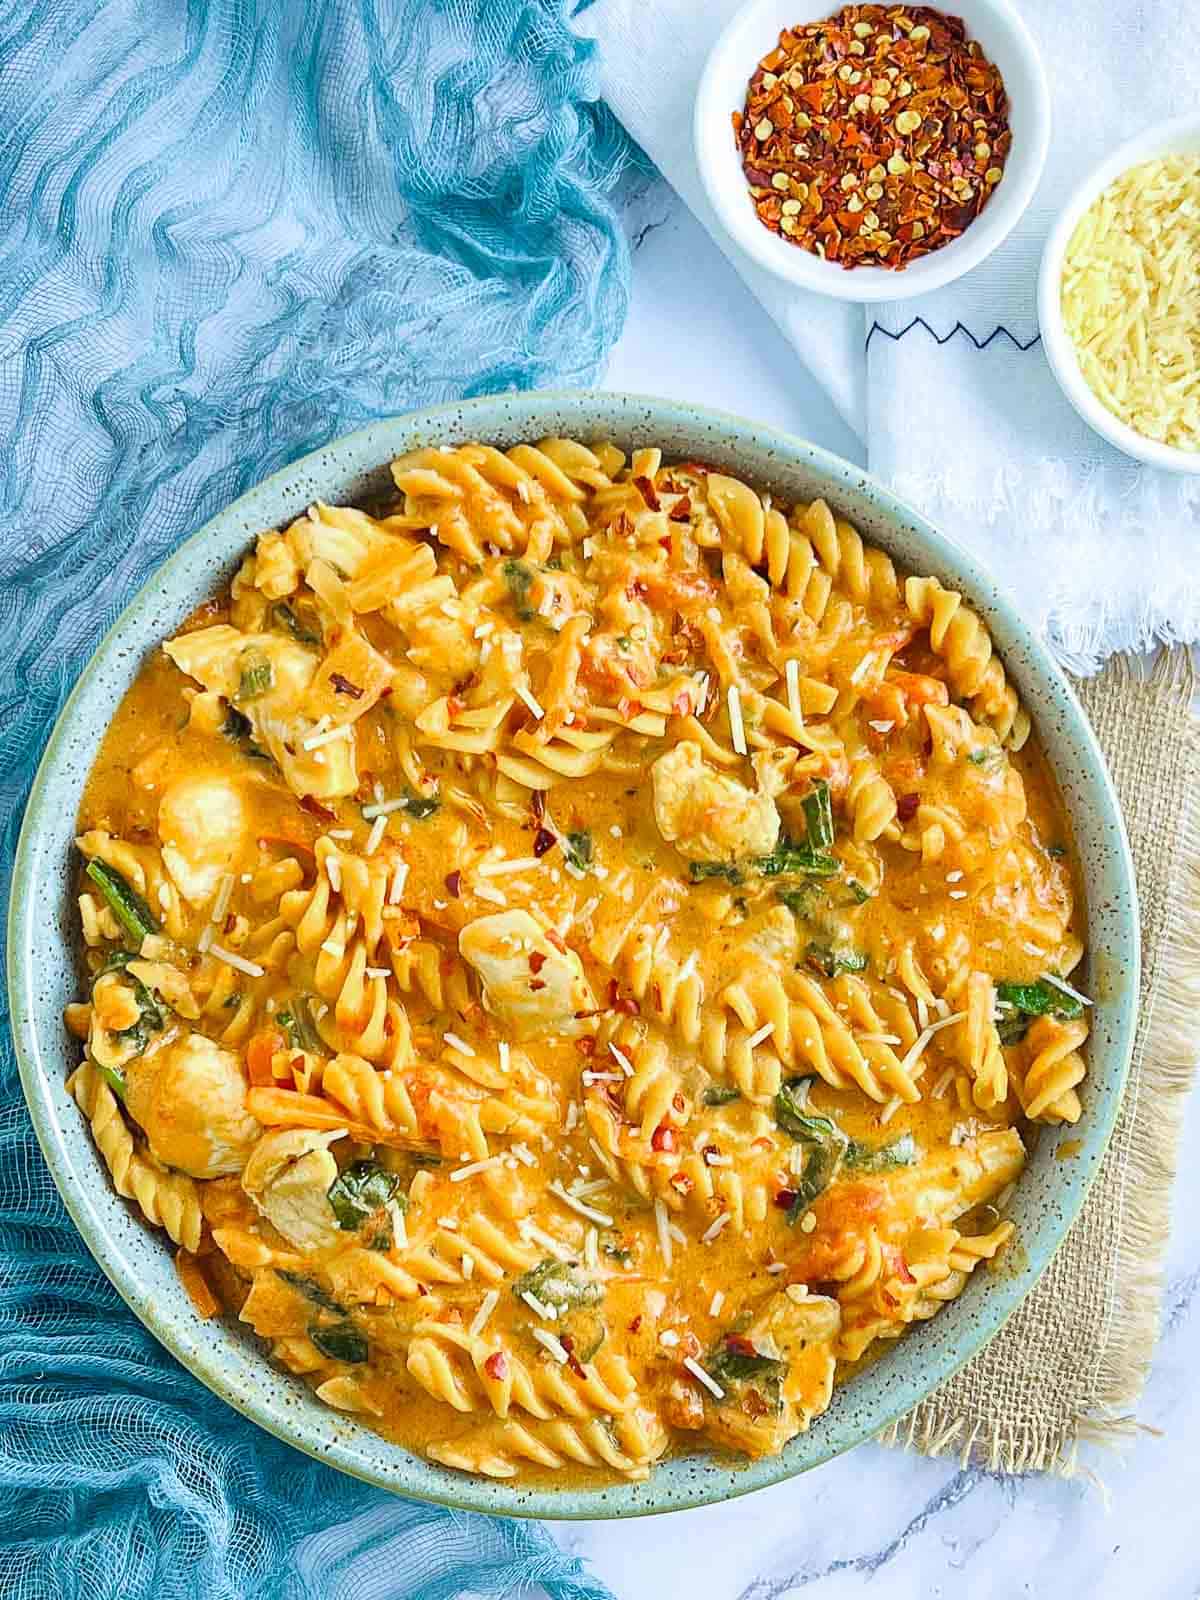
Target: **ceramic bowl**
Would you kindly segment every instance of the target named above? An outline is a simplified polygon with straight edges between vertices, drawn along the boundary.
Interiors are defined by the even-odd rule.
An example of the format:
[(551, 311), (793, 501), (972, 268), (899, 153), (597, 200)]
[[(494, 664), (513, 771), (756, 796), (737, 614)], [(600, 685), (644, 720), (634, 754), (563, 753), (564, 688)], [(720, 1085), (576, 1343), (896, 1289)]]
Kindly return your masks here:
[[(484, 1512), (571, 1518), (627, 1517), (723, 1500), (798, 1474), (876, 1433), (915, 1404), (992, 1336), (1035, 1283), (1070, 1225), (1097, 1170), (1117, 1113), (1133, 1038), (1139, 963), (1134, 881), (1120, 815), (1095, 739), (1069, 686), (995, 582), (965, 553), (857, 467), (798, 439), (722, 413), (629, 394), (549, 393), (484, 398), (382, 421), (299, 460), (247, 494), (197, 532), (149, 580), (102, 642), (59, 717), (34, 784), (18, 849), (9, 919), (11, 1015), (25, 1095), (50, 1171), (94, 1256), (143, 1323), (216, 1395), (288, 1442), (329, 1464), (399, 1493)], [(232, 572), (258, 532), (294, 519), (314, 498), (357, 503), (386, 489), (391, 456), (426, 444), (486, 440), (504, 446), (551, 435), (614, 440), (627, 449), (657, 443), (670, 458), (704, 459), (786, 499), (821, 496), (905, 566), (962, 589), (989, 624), (998, 649), (1041, 734), (1075, 824), (1086, 878), (1092, 989), (1096, 998), (1082, 1121), (1070, 1130), (1044, 1129), (1012, 1207), (1021, 1240), (1000, 1272), (980, 1272), (952, 1303), (835, 1394), (831, 1409), (778, 1457), (740, 1466), (702, 1454), (665, 1461), (645, 1483), (562, 1491), (468, 1478), (425, 1461), (319, 1403), (301, 1381), (273, 1369), (252, 1335), (234, 1323), (198, 1321), (178, 1280), (163, 1236), (145, 1227), (117, 1195), (65, 1084), (79, 1052), (60, 1021), (63, 1005), (79, 993), (72, 896), (74, 817), (99, 740), (141, 663)], [(1066, 1136), (1079, 1145), (1071, 1159), (1056, 1159), (1056, 1145)]]
[(1153, 126), (1118, 148), (1088, 174), (1074, 190), (1050, 231), (1043, 251), (1038, 284), (1038, 319), (1044, 353), (1060, 387), (1077, 412), (1096, 432), (1126, 454), (1155, 467), (1186, 474), (1200, 474), (1200, 451), (1186, 451), (1152, 440), (1125, 424), (1097, 398), (1081, 371), (1073, 343), (1064, 326), (1061, 303), (1061, 282), (1064, 258), (1076, 226), (1099, 195), (1128, 169), (1170, 155), (1200, 154), (1200, 114), (1194, 113)]
[(959, 16), (1002, 75), (1008, 95), (1012, 145), (1004, 176), (982, 210), (958, 239), (894, 272), (869, 265), (848, 270), (794, 245), (762, 225), (755, 212), (731, 127), (731, 114), (744, 106), (747, 87), (760, 59), (776, 46), (782, 29), (828, 17), (837, 9), (836, 0), (752, 0), (738, 11), (714, 45), (702, 73), (695, 103), (693, 135), (697, 163), (710, 200), (726, 232), (750, 259), (795, 286), (852, 302), (879, 302), (913, 297), (946, 285), (985, 259), (1011, 232), (1032, 199), (1044, 167), (1050, 134), (1050, 98), (1041, 58), (1033, 38), (1009, 0), (958, 0), (948, 9)]

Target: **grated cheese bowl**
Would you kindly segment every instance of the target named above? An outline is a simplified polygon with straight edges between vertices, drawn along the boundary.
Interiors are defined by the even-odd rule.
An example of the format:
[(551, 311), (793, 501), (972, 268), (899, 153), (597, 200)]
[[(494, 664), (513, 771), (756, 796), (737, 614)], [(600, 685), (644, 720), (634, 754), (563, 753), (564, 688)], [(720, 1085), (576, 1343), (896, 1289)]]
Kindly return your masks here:
[(731, 114), (743, 108), (748, 84), (760, 59), (776, 46), (782, 29), (827, 18), (839, 8), (839, 0), (751, 0), (739, 9), (715, 43), (703, 69), (695, 101), (693, 135), (696, 158), (709, 201), (728, 236), (749, 260), (795, 286), (851, 302), (870, 303), (913, 297), (943, 287), (977, 266), (1005, 240), (1032, 201), (1044, 168), (1050, 137), (1050, 96), (1036, 41), (1009, 0), (957, 0), (945, 10), (963, 19), (969, 37), (978, 41), (1003, 78), (1008, 96), (1012, 146), (1003, 176), (983, 209), (958, 238), (896, 271), (868, 265), (847, 269), (795, 245), (764, 227), (755, 212), (731, 126)]
[[(1103, 1157), (1120, 1105), (1134, 1036), (1139, 980), (1138, 916), (1132, 866), (1117, 802), (1093, 734), (1065, 678), (1003, 590), (970, 556), (857, 466), (775, 429), (701, 407), (630, 394), (550, 391), (476, 399), (383, 420), (297, 460), (246, 494), (195, 533), (151, 576), (101, 643), (58, 719), (35, 780), (17, 850), (8, 922), (8, 976), (12, 1030), (25, 1097), (50, 1172), (90, 1251), (140, 1320), (216, 1397), (293, 1446), (345, 1472), (396, 1493), (454, 1507), (496, 1514), (558, 1518), (624, 1518), (720, 1502), (793, 1477), (878, 1433), (907, 1412), (991, 1338), (1034, 1286), (1078, 1213)], [(301, 1380), (273, 1367), (245, 1324), (196, 1318), (163, 1235), (142, 1224), (113, 1188), (100, 1153), (65, 1084), (79, 1053), (62, 1022), (63, 1006), (78, 995), (77, 910), (72, 899), (75, 821), (82, 788), (113, 713), (147, 655), (235, 570), (258, 532), (292, 521), (316, 498), (349, 504), (375, 500), (391, 485), (388, 463), (395, 454), (429, 445), (485, 440), (504, 447), (550, 435), (614, 441), (625, 450), (659, 444), (668, 458), (706, 461), (786, 500), (820, 496), (904, 566), (961, 590), (982, 617), (1041, 738), (1075, 827), (1083, 879), (1094, 1012), (1082, 1119), (1075, 1126), (1043, 1127), (1011, 1206), (1019, 1241), (997, 1270), (974, 1276), (959, 1297), (835, 1391), (831, 1408), (777, 1456), (743, 1464), (713, 1454), (681, 1454), (663, 1462), (646, 1481), (566, 1488), (465, 1477), (407, 1450), (323, 1404)]]
[(1114, 151), (1080, 182), (1054, 223), (1043, 251), (1038, 284), (1038, 318), (1044, 353), (1056, 379), (1070, 403), (1095, 432), (1124, 453), (1151, 466), (1182, 474), (1200, 474), (1200, 451), (1187, 451), (1150, 439), (1122, 421), (1101, 402), (1084, 377), (1062, 315), (1060, 287), (1066, 252), (1077, 224), (1101, 193), (1128, 169), (1170, 155), (1200, 154), (1200, 113), (1155, 124)]

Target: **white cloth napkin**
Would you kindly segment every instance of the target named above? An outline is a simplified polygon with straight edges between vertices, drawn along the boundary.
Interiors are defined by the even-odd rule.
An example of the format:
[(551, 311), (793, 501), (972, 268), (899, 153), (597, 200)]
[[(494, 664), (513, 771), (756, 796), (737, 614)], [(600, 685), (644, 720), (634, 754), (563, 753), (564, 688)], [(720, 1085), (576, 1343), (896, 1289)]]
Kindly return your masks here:
[(593, 0), (576, 25), (599, 42), (603, 92), (619, 118), (701, 220), (865, 445), (870, 469), (990, 564), (1072, 669), (1092, 672), (1113, 651), (1200, 638), (1200, 480), (1145, 469), (1105, 444), (1078, 417), (1058, 389), (1037, 339), (1036, 277), (1042, 243), (1055, 212), (1092, 163), (1148, 122), (1195, 108), (1194, 52), (1184, 41), (1200, 38), (1200, 0), (1120, 0), (1043, 0), (1025, 16), (1044, 53), (1054, 103), (1051, 151), (1042, 185), (1019, 227), (994, 255), (954, 285), (918, 299), (862, 308), (796, 290), (748, 262), (721, 228), (704, 195), (691, 146), (692, 99), (708, 49), (742, 0)]

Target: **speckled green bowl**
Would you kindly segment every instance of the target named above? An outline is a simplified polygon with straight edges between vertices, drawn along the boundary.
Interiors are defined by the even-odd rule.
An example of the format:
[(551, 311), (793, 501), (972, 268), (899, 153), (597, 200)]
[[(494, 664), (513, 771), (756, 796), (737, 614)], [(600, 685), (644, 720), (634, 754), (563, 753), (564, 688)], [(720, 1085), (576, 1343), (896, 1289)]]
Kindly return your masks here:
[[(9, 983), (14, 1034), (27, 1101), (49, 1168), (91, 1251), (137, 1315), (211, 1391), (281, 1438), (336, 1467), (399, 1493), (493, 1513), (575, 1518), (622, 1517), (687, 1507), (737, 1496), (804, 1471), (871, 1436), (911, 1407), (990, 1338), (1033, 1286), (1080, 1208), (1114, 1126), (1132, 1046), (1138, 990), (1139, 946), (1134, 880), (1123, 826), (1098, 747), (1070, 687), (995, 582), (971, 558), (859, 469), (809, 444), (732, 416), (653, 398), (601, 393), (541, 393), (480, 399), (381, 422), (301, 459), (243, 497), (190, 538), (143, 588), (101, 644), (63, 711), (37, 775), (19, 844), (9, 918)], [(314, 497), (354, 503), (386, 488), (388, 459), (415, 446), (480, 439), (504, 445), (554, 434), (662, 447), (669, 458), (702, 458), (788, 499), (821, 495), (903, 565), (962, 589), (984, 617), (1049, 752), (1077, 831), (1087, 889), (1091, 989), (1096, 999), (1082, 1122), (1065, 1133), (1046, 1129), (1012, 1205), (1021, 1240), (1002, 1271), (977, 1274), (960, 1297), (836, 1393), (831, 1409), (778, 1457), (739, 1467), (703, 1454), (671, 1459), (640, 1484), (558, 1492), (469, 1478), (428, 1463), (320, 1404), (300, 1381), (272, 1369), (253, 1337), (234, 1325), (200, 1322), (192, 1312), (161, 1236), (142, 1225), (116, 1195), (64, 1082), (78, 1055), (61, 1024), (62, 1008), (77, 992), (71, 857), (77, 803), (102, 732), (144, 657), (229, 575), (258, 532), (297, 516)], [(1056, 1144), (1067, 1135), (1080, 1146), (1072, 1159), (1056, 1159)]]

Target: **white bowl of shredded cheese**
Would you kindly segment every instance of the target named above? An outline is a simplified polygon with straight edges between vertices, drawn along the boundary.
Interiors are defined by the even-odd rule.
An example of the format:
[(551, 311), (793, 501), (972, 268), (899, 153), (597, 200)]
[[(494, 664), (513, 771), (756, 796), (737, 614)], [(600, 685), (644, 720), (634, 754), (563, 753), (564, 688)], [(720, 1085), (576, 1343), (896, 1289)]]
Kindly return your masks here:
[(1150, 465), (1177, 472), (1200, 473), (1200, 116), (1192, 115), (1156, 125), (1119, 148), (1080, 184), (1049, 235), (1042, 259), (1038, 292), (1040, 329), (1046, 357), (1067, 398), (1094, 430), (1122, 451)]

